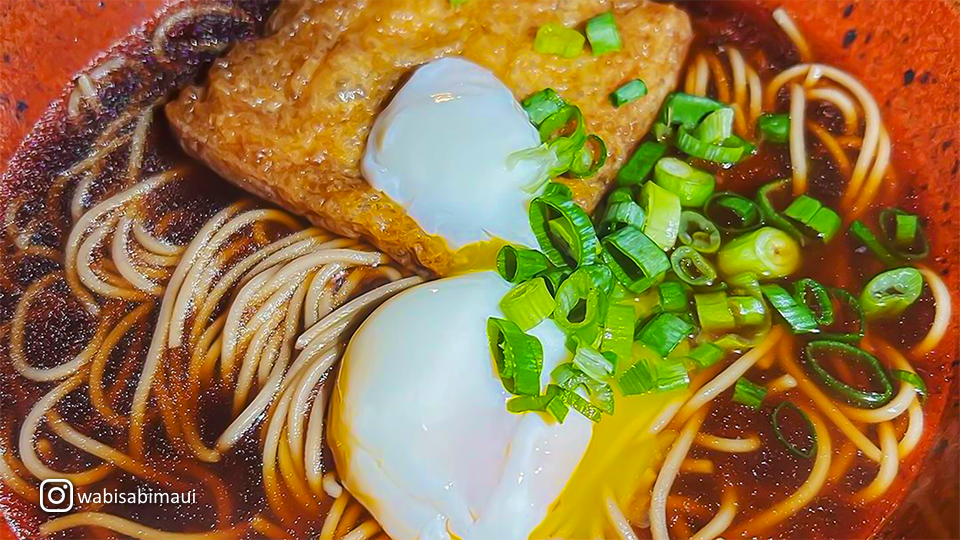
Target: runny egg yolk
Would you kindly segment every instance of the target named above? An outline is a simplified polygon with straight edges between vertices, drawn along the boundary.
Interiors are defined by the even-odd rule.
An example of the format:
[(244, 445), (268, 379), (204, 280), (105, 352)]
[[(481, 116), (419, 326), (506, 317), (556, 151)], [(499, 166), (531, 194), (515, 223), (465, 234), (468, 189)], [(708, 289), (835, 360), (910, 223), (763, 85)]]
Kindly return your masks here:
[[(504, 317), (497, 304), (511, 286), (493, 272), (478, 272), (426, 283), (398, 295), (376, 310), (355, 333), (345, 354), (333, 396), (328, 426), (331, 445), (344, 486), (367, 508), (391, 537), (409, 539), (461, 539), (590, 538), (611, 536), (605, 503), (610, 499), (629, 512), (653, 476), (649, 468), (656, 457), (656, 438), (648, 431), (653, 420), (677, 393), (617, 398), (616, 411), (596, 425), (572, 410), (562, 424), (540, 413), (513, 414), (506, 410), (507, 393), (498, 377), (485, 332), (487, 317)], [(572, 360), (562, 333), (549, 318), (530, 331), (543, 345), (542, 386), (546, 386), (555, 365)]]
[(547, 165), (535, 159), (517, 159), (516, 153), (541, 145), (539, 134), (509, 89), (489, 71), (469, 61), (455, 57), (439, 59), (419, 67), (397, 93), (375, 122), (368, 139), (361, 170), (367, 181), (402, 206), (426, 233), (440, 237), (455, 254), (458, 270), (491, 268), (498, 248), (505, 243), (536, 247), (536, 239), (529, 224), (528, 207), (545, 178)]

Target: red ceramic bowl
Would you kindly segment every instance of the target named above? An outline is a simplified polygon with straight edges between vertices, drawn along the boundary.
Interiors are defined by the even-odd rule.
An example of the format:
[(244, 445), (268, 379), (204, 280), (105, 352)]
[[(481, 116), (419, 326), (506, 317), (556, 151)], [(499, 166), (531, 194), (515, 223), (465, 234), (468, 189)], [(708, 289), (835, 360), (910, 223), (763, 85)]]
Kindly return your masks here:
[[(816, 0), (800, 1), (752, 0), (768, 10), (783, 4), (810, 41), (817, 60), (837, 65), (861, 79), (873, 92), (893, 133), (897, 164), (901, 173), (915, 177), (930, 220), (934, 253), (940, 254), (933, 263), (943, 274), (958, 305), (958, 195), (960, 160), (960, 100), (960, 12), (951, 0)], [(6, 171), (14, 153), (25, 154), (30, 149), (21, 142), (51, 103), (69, 92), (73, 75), (87, 66), (114, 43), (143, 25), (173, 0), (55, 0), (20, 0), (0, 3), (0, 171)], [(960, 538), (958, 426), (957, 378), (953, 378), (952, 391), (922, 470), (904, 494), (903, 504), (888, 518), (879, 538)], [(15, 538), (16, 523), (24, 510), (0, 484), (0, 539)], [(938, 351), (949, 368), (946, 377), (956, 375), (957, 329), (955, 324)], [(0, 182), (0, 203), (10, 195), (10, 186)], [(51, 121), (54, 105), (46, 117)]]

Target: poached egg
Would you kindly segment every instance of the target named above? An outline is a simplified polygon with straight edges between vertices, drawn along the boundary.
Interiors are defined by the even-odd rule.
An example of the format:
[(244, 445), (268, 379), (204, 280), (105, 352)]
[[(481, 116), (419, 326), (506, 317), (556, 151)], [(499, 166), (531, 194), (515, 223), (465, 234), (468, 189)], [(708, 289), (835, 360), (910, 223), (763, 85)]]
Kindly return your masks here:
[[(678, 394), (655, 394), (618, 399), (616, 412), (596, 425), (572, 410), (561, 425), (542, 413), (513, 414), (505, 408), (510, 396), (498, 377), (485, 332), (488, 317), (504, 317), (497, 304), (511, 286), (493, 272), (478, 272), (427, 283), (405, 291), (380, 306), (359, 328), (347, 348), (332, 398), (328, 432), (338, 471), (348, 491), (364, 505), (392, 538), (433, 540), (462, 539), (582, 538), (600, 536), (606, 531), (608, 497), (625, 509), (635, 504), (635, 496), (653, 477), (647, 474), (655, 454), (655, 438), (646, 432), (657, 413)], [(540, 340), (544, 352), (541, 384), (545, 388), (554, 367), (571, 359), (562, 331), (548, 318), (528, 332)]]
[(506, 242), (535, 248), (537, 244), (528, 219), (528, 204), (537, 194), (537, 186), (545, 180), (548, 165), (535, 159), (519, 159), (519, 152), (540, 146), (539, 133), (509, 89), (489, 70), (456, 56), (433, 61), (416, 69), (375, 122), (368, 139), (361, 167), (365, 179), (403, 207), (425, 232), (442, 238), (453, 252), (463, 252), (464, 267), (484, 266), (477, 259), (491, 260), (498, 247)]

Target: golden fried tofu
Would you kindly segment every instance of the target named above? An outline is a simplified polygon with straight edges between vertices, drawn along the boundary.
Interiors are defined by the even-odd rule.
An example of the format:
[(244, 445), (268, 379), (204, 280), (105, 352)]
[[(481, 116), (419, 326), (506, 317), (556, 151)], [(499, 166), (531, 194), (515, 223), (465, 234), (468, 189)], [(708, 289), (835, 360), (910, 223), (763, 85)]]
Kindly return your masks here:
[[(369, 131), (395, 90), (416, 66), (441, 57), (459, 55), (492, 71), (520, 99), (549, 86), (583, 111), (589, 133), (596, 133), (606, 141), (610, 157), (600, 173), (587, 179), (562, 180), (571, 187), (578, 202), (591, 211), (626, 158), (653, 121), (664, 98), (673, 90), (693, 32), (686, 14), (675, 7), (641, 0), (625, 0), (621, 2), (525, 0), (521, 1), (475, 0), (454, 8), (448, 0), (335, 0), (282, 4), (270, 24), (271, 36), (238, 45), (213, 66), (204, 85), (186, 89), (165, 110), (185, 149), (232, 182), (305, 217), (317, 225), (350, 237), (365, 237), (400, 262), (418, 271), (445, 275), (457, 266), (457, 258), (441, 238), (425, 233), (400, 205), (368, 185), (359, 169)], [(538, 27), (551, 22), (579, 28), (590, 18), (611, 9), (616, 14), (623, 50), (593, 57), (588, 46), (580, 57), (569, 59), (536, 53), (533, 41)], [(616, 109), (608, 95), (625, 82), (639, 78), (645, 82), (650, 92), (638, 100)]]

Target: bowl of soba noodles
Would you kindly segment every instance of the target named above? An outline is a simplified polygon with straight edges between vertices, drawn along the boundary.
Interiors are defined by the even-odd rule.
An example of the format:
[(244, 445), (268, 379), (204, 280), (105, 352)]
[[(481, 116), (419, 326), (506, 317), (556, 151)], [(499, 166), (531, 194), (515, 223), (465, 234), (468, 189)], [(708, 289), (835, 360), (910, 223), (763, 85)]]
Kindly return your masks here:
[[(958, 538), (957, 274), (958, 264), (958, 13), (952, 2), (864, 1), (438, 0), (174, 1), (47, 7), (26, 2), (2, 12), (6, 102), (36, 123), (5, 163), (0, 188), (0, 511), (2, 538), (529, 540)], [(33, 35), (53, 35), (69, 45), (26, 46)], [(66, 81), (64, 64), (95, 58)], [(127, 24), (136, 29), (105, 50)]]

